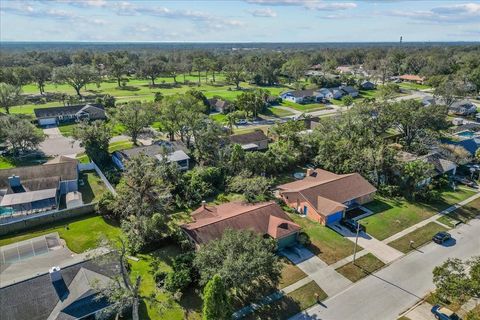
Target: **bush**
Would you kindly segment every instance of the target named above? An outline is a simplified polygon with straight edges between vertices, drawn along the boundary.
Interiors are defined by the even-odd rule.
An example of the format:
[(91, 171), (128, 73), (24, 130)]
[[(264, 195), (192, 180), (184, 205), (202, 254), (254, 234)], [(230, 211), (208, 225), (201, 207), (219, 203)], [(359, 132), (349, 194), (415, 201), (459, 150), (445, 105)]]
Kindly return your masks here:
[(309, 235), (304, 232), (300, 232), (298, 236), (298, 243), (302, 245), (303, 246), (308, 246), (312, 243), (311, 242)]
[(195, 256), (193, 252), (189, 252), (187, 253), (181, 254), (175, 257), (173, 261), (172, 266), (173, 271), (169, 273), (166, 277), (164, 281), (164, 288), (168, 291), (174, 293), (180, 291), (182, 291), (198, 278), (197, 273), (193, 266), (193, 260)]
[(164, 271), (158, 270), (153, 275), (154, 280), (158, 287), (163, 287), (166, 279), (169, 274), (169, 273)]

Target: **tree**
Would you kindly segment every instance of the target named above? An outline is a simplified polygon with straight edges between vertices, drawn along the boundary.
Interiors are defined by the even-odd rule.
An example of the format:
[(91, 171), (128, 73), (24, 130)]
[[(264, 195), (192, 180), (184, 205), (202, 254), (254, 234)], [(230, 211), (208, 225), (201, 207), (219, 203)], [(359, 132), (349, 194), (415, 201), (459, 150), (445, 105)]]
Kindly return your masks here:
[(107, 56), (107, 64), (106, 68), (109, 75), (114, 77), (117, 81), (118, 87), (121, 87), (121, 83), (123, 75), (127, 72), (128, 61), (128, 57), (124, 57), (124, 56), (118, 53), (109, 53)]
[(226, 230), (220, 239), (210, 241), (207, 245), (201, 246), (197, 253), (194, 261), (194, 265), (200, 273), (200, 284), (204, 285), (216, 275), (219, 275), (223, 280), (227, 288), (231, 288), (236, 294), (254, 295), (259, 287), (264, 287), (270, 285), (276, 286), (280, 278), (281, 265), (278, 258), (275, 254), (275, 242), (271, 239), (266, 239), (250, 230)]
[(44, 140), (44, 136), (42, 132), (35, 127), (29, 120), (16, 116), (6, 116), (4, 117), (0, 117), (0, 140), (6, 142), (8, 146), (10, 146), (15, 156), (22, 152), (26, 152), (37, 148), (40, 143)]
[(246, 172), (242, 173), (242, 174), (234, 176), (229, 182), (228, 187), (229, 191), (236, 193), (240, 193), (244, 195), (246, 200), (251, 203), (265, 201), (271, 196), (270, 188), (272, 184), (270, 180), (262, 176), (250, 176), (250, 174)]
[(4, 83), (0, 83), (0, 107), (4, 108), (7, 114), (9, 114), (10, 108), (10, 107), (20, 103), (21, 95), (21, 87), (8, 84)]
[(150, 79), (152, 87), (153, 86), (155, 86), (155, 79), (162, 74), (165, 70), (165, 62), (158, 58), (153, 58), (151, 59), (145, 59), (142, 63), (140, 69), (140, 74), (144, 77)]
[(107, 94), (103, 96), (102, 103), (105, 108), (114, 108), (116, 100), (114, 96)]
[(76, 64), (72, 64), (67, 66), (54, 68), (53, 73), (53, 80), (58, 83), (65, 83), (71, 86), (76, 92), (78, 97), (81, 97), (80, 89), (87, 84), (98, 80), (98, 74), (92, 67), (83, 65)]
[(354, 101), (353, 97), (349, 95), (345, 95), (347, 96), (342, 97), (341, 101), (344, 106), (348, 107), (352, 105)]
[(90, 159), (98, 164), (103, 164), (109, 161), (110, 157), (108, 149), (112, 133), (111, 127), (103, 121), (95, 121), (91, 123), (84, 121), (75, 128), (73, 135), (76, 139), (80, 141)]
[(207, 68), (205, 59), (201, 57), (197, 57), (196, 59), (195, 57), (192, 63), (192, 69), (198, 73), (198, 84), (202, 83), (201, 82), (201, 72), (205, 70)]
[(227, 320), (231, 319), (232, 314), (231, 309), (231, 304), (227, 289), (221, 277), (217, 273), (212, 279), (208, 281), (204, 289), (203, 294), (203, 299), (202, 320)]
[(378, 94), (379, 98), (383, 101), (387, 101), (390, 100), (395, 97), (396, 94), (400, 92), (400, 88), (397, 84), (393, 83), (388, 83), (385, 85), (383, 85), (378, 88)]
[(138, 101), (132, 101), (125, 104), (117, 107), (115, 115), (115, 120), (124, 126), (126, 132), (131, 138), (133, 143), (137, 145), (137, 140), (138, 136), (144, 128), (150, 125), (154, 120), (154, 106), (150, 103), (142, 103)]
[(434, 170), (434, 166), (427, 162), (420, 160), (408, 162), (403, 165), (402, 170), (403, 189), (407, 196), (411, 196), (414, 200), (418, 193), (424, 191), (425, 187), (424, 181), (432, 177), (432, 174)]
[(238, 96), (235, 104), (239, 110), (246, 111), (247, 117), (250, 112), (255, 119), (260, 111), (261, 112), (266, 106), (264, 92), (260, 90), (244, 92)]
[(51, 77), (52, 72), (52, 68), (49, 66), (45, 64), (38, 64), (40, 65), (35, 65), (31, 68), (30, 72), (32, 79), (36, 82), (40, 92), (43, 95), (45, 91), (44, 89), (46, 81), (48, 81)]
[(292, 79), (295, 82), (305, 75), (305, 73), (309, 67), (309, 65), (308, 61), (305, 57), (299, 56), (297, 56), (290, 59), (285, 63), (283, 64), (282, 69), (283, 72), (288, 75), (289, 80), (290, 78), (290, 84)]
[(194, 154), (197, 161), (204, 165), (214, 165), (218, 163), (222, 156), (223, 145), (225, 144), (220, 137), (224, 136), (224, 132), (221, 126), (217, 123), (210, 119), (207, 118), (198, 123), (198, 127), (193, 134), (193, 138), (195, 142)]
[(238, 63), (233, 63), (227, 65), (224, 70), (225, 72), (226, 80), (228, 83), (235, 84), (237, 90), (241, 89), (240, 88), (239, 84), (243, 81), (245, 80), (245, 68), (242, 64)]
[(123, 238), (118, 238), (117, 242), (120, 246), (119, 248), (108, 241), (103, 241), (102, 247), (109, 249), (110, 253), (102, 257), (96, 257), (97, 260), (109, 259), (118, 261), (120, 276), (113, 277), (113, 281), (109, 282), (107, 286), (101, 286), (100, 283), (94, 283), (101, 296), (107, 299), (110, 303), (110, 305), (107, 309), (107, 311), (116, 311), (117, 317), (126, 311), (126, 309), (131, 308), (132, 316), (132, 320), (139, 320), (139, 305), (141, 297), (140, 294), (140, 287), (142, 279), (139, 275), (135, 278), (135, 283), (131, 282), (127, 267), (128, 263), (127, 258), (127, 248)]

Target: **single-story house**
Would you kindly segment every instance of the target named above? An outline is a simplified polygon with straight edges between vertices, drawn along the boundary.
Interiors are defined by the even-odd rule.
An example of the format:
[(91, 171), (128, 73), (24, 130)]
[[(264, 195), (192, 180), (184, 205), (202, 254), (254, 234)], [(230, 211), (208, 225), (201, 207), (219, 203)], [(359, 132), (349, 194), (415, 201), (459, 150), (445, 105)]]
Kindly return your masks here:
[(405, 74), (400, 76), (397, 78), (403, 81), (411, 82), (421, 84), (423, 84), (425, 80), (425, 78), (423, 77), (418, 76), (418, 75)]
[(192, 243), (198, 247), (213, 240), (220, 238), (226, 229), (239, 230), (251, 230), (263, 236), (268, 236), (276, 240), (277, 244), (279, 250), (295, 244), (301, 227), (293, 222), (287, 214), (282, 210), (280, 206), (273, 201), (253, 204), (246, 203), (245, 202), (230, 202), (214, 206), (209, 206), (203, 203), (201, 207), (194, 211), (191, 215), (193, 222), (180, 226)]
[(396, 157), (399, 162), (405, 163), (415, 161), (422, 161), (428, 163), (432, 165), (434, 169), (429, 176), (429, 177), (419, 183), (418, 186), (424, 186), (430, 183), (432, 179), (440, 175), (455, 176), (457, 168), (457, 164), (447, 159), (438, 152), (433, 152), (426, 155), (420, 156), (404, 151), (398, 152)]
[(456, 126), (462, 126), (465, 120), (462, 118), (455, 118), (452, 120), (452, 124)]
[(105, 111), (103, 106), (99, 104), (88, 104), (84, 105), (77, 105), (61, 107), (43, 108), (38, 108), (34, 109), (34, 112), (39, 125), (41, 126), (54, 125), (58, 125), (59, 123), (72, 122), (78, 122), (84, 120), (101, 120), (106, 119)]
[(226, 113), (230, 111), (231, 103), (228, 101), (215, 98), (207, 99), (210, 109), (220, 113)]
[(112, 156), (112, 160), (119, 169), (124, 170), (126, 161), (127, 161), (133, 157), (142, 154), (153, 158), (156, 160), (161, 161), (166, 157), (168, 162), (175, 162), (179, 166), (180, 170), (189, 170), (190, 158), (186, 153), (182, 145), (177, 142), (160, 141), (148, 146), (142, 146), (121, 150), (115, 151)]
[(286, 92), (281, 94), (280, 97), (284, 100), (290, 101), (296, 103), (318, 102), (322, 100), (323, 96), (316, 90), (310, 89), (308, 90), (299, 90)]
[(100, 314), (100, 312), (110, 306), (108, 299), (101, 295), (98, 290), (109, 286), (114, 276), (118, 275), (119, 265), (115, 263), (95, 263), (91, 259), (80, 263), (62, 268), (58, 267), (53, 267), (46, 273), (0, 288), (0, 312), (2, 320), (36, 320), (55, 319), (59, 320), (90, 319), (99, 319), (95, 316)]
[(241, 145), (243, 149), (249, 151), (253, 151), (264, 150), (268, 148), (268, 144), (269, 140), (268, 138), (262, 130), (257, 130), (248, 133), (232, 135), (229, 137), (231, 144), (237, 144)]
[(371, 90), (375, 89), (376, 86), (375, 85), (373, 82), (366, 80), (362, 82), (361, 81), (360, 87), (364, 90)]
[(377, 189), (358, 173), (346, 174), (337, 174), (321, 169), (308, 169), (304, 179), (281, 185), (278, 186), (278, 197), (285, 201), (288, 206), (293, 208), (310, 219), (325, 225), (335, 223), (342, 219), (346, 211), (355, 208), (359, 205), (372, 201)]
[(351, 86), (341, 86), (340, 89), (345, 92), (345, 95), (349, 95), (354, 98), (357, 97), (358, 97), (359, 93), (358, 90)]
[(337, 72), (341, 74), (354, 74), (354, 68), (353, 66), (343, 65), (342, 66), (338, 66), (335, 70)]
[(477, 112), (477, 108), (476, 105), (471, 102), (467, 100), (461, 100), (463, 101), (458, 101), (453, 103), (449, 108), (449, 113), (455, 114), (456, 115), (460, 115), (464, 116), (473, 115)]
[(0, 170), (0, 210), (6, 210), (13, 213), (33, 213), (57, 209), (59, 205), (60, 196), (73, 192), (78, 191), (78, 161), (76, 160), (62, 156), (55, 159), (42, 165), (20, 167)]

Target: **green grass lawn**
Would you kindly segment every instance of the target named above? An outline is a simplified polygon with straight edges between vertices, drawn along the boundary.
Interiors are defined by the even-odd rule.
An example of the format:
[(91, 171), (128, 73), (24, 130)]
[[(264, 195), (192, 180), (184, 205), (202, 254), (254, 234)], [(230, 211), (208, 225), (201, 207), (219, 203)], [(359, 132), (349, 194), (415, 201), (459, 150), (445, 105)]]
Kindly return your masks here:
[(414, 250), (410, 245), (410, 241), (414, 241), (413, 247), (417, 248), (431, 241), (432, 237), (438, 232), (447, 230), (446, 228), (434, 222), (431, 222), (426, 225), (398, 239), (388, 243), (388, 245), (404, 253)]
[(1, 246), (28, 239), (54, 232), (58, 232), (61, 238), (65, 240), (69, 249), (76, 253), (80, 253), (96, 247), (101, 239), (105, 237), (114, 240), (120, 235), (121, 230), (115, 221), (106, 220), (105, 218), (94, 214), (57, 222), (42, 226), (32, 228), (27, 231), (15, 234), (0, 237), (0, 246)]
[(351, 281), (355, 282), (367, 276), (377, 270), (383, 267), (385, 264), (380, 260), (370, 253), (369, 253), (357, 259), (354, 266), (353, 261), (335, 270), (344, 276)]
[(62, 124), (58, 126), (58, 128), (61, 133), (64, 137), (69, 137), (73, 136), (73, 132), (76, 127), (77, 127), (77, 123), (74, 123), (70, 124)]
[(444, 216), (440, 217), (437, 221), (452, 227), (459, 223), (466, 223), (475, 217), (480, 214), (480, 198), (471, 202), (464, 206), (459, 208), (452, 212)]
[(362, 224), (366, 226), (368, 233), (380, 240), (385, 239), (409, 227), (434, 215), (440, 211), (445, 209), (451, 205), (468, 198), (475, 193), (461, 188), (456, 191), (443, 191), (440, 200), (430, 203), (411, 202), (404, 199), (393, 199), (378, 197), (374, 201), (364, 206), (377, 213), (361, 220)]
[(279, 285), (279, 289), (281, 289), (286, 287), (306, 277), (307, 275), (301, 270), (286, 258), (281, 258), (283, 268), (282, 269), (282, 274), (281, 279)]
[(79, 178), (83, 181), (83, 185), (79, 185), (79, 190), (82, 194), (82, 198), (84, 203), (89, 203), (98, 201), (107, 190), (106, 186), (96, 172), (92, 170), (93, 171), (84, 171), (80, 173)]
[(317, 293), (319, 301), (326, 299), (327, 295), (313, 280), (307, 284), (281, 298), (281, 299), (263, 307), (252, 314), (248, 315), (245, 319), (268, 320), (280, 320), (287, 319), (300, 312), (312, 306), (317, 303), (315, 295)]
[(6, 157), (0, 156), (0, 169), (6, 169), (24, 166), (30, 166), (42, 164), (49, 160), (49, 159), (45, 157), (39, 158), (17, 159), (14, 159), (10, 157)]
[(261, 114), (270, 117), (284, 117), (293, 115), (293, 113), (287, 110), (282, 109), (277, 107), (272, 107), (268, 108)]
[(417, 90), (427, 89), (431, 89), (431, 87), (427, 85), (420, 84), (407, 82), (402, 82), (400, 83), (399, 84), (400, 88), (404, 89)]
[(121, 141), (111, 142), (109, 145), (108, 151), (111, 153), (120, 150), (132, 148), (134, 146), (132, 141), (128, 140), (123, 140)]
[(226, 121), (226, 115), (221, 113), (217, 113), (209, 115), (210, 118), (215, 121), (219, 123), (220, 124), (225, 125)]
[[(324, 226), (319, 223), (312, 221), (307, 218), (303, 218), (296, 214), (290, 214), (290, 216), (294, 221), (302, 227), (302, 231), (309, 235), (312, 244), (310, 249), (324, 261), (328, 264), (331, 264), (353, 254), (354, 243), (348, 240), (329, 228)], [(358, 251), (362, 250), (362, 247), (357, 247)]]
[(323, 104), (316, 103), (306, 104), (301, 104), (295, 103), (288, 101), (282, 101), (281, 105), (288, 107), (289, 107), (298, 111), (304, 112), (308, 112), (313, 111), (325, 109), (327, 107)]

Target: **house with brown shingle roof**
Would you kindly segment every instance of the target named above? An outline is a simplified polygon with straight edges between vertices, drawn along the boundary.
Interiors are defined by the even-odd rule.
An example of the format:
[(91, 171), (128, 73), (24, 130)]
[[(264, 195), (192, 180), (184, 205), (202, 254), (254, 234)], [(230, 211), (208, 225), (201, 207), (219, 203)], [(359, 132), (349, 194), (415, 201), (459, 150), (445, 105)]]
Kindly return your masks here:
[(232, 135), (229, 137), (232, 144), (237, 144), (241, 145), (244, 150), (251, 151), (264, 150), (268, 148), (268, 144), (269, 140), (268, 138), (262, 130), (254, 130), (256, 131), (240, 134)]
[(283, 211), (279, 205), (272, 201), (253, 204), (236, 201), (213, 206), (203, 205), (192, 213), (193, 222), (182, 225), (182, 229), (188, 237), (197, 247), (206, 243), (212, 240), (220, 239), (226, 229), (241, 230), (251, 230), (263, 236), (267, 235), (276, 240), (279, 249), (290, 246), (296, 243), (298, 233), (301, 227), (293, 222), (287, 214)]
[(425, 78), (423, 77), (418, 76), (418, 75), (405, 74), (398, 77), (398, 78), (403, 81), (411, 82), (421, 84), (423, 84), (425, 80)]
[(319, 222), (325, 225), (337, 222), (344, 217), (345, 212), (358, 206), (371, 201), (375, 194), (376, 188), (372, 185), (358, 173), (344, 174), (337, 174), (321, 169), (309, 169), (305, 178), (300, 180), (278, 186), (278, 197), (284, 200), (286, 204), (312, 220)]

